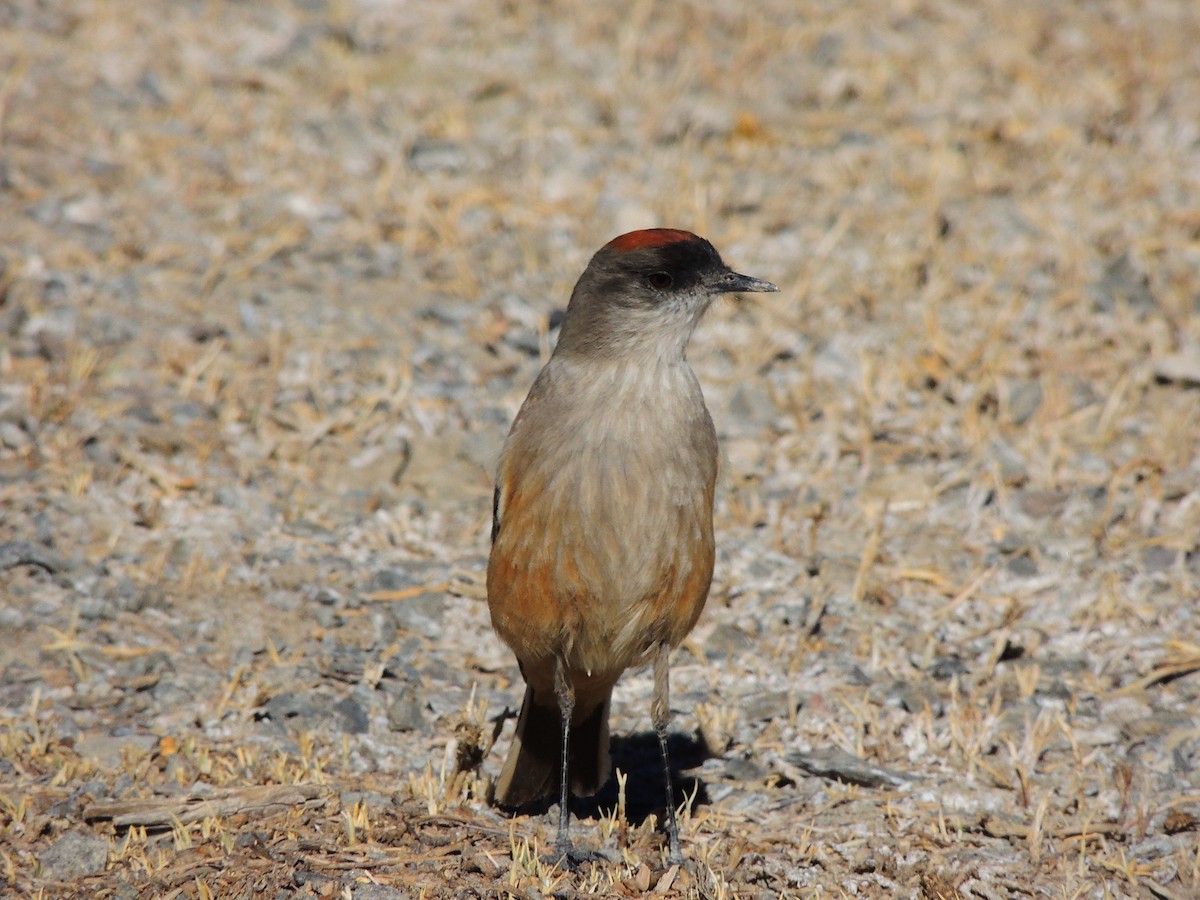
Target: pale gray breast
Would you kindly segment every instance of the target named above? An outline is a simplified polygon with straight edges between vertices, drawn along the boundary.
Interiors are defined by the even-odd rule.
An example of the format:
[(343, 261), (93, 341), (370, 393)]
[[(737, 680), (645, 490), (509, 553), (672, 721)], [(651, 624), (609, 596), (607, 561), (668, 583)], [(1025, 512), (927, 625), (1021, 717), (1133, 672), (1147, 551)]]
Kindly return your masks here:
[(703, 537), (711, 517), (709, 501), (717, 463), (716, 436), (698, 384), (686, 362), (659, 366), (618, 365), (577, 367), (555, 360), (539, 380), (539, 396), (512, 437), (531, 461), (529, 474), (539, 482), (558, 526), (557, 551), (591, 575), (592, 589), (607, 595), (615, 605), (628, 603), (653, 590), (665, 567), (686, 564), (679, 552)]

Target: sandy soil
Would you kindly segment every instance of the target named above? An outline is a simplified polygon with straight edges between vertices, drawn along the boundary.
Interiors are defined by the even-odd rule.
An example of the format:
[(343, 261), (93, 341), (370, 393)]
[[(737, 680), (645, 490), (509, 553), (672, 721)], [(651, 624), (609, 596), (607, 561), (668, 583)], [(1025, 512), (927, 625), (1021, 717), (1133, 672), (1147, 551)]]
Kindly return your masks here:
[[(396, 0), (122, 3), (111, 0), (7, 0), (0, 13), (0, 895), (55, 897), (519, 897), (660, 894), (667, 897), (1192, 898), (1200, 893), (1200, 9), (1187, 0), (678, 3), (421, 3)], [(492, 463), (511, 417), (555, 339), (551, 325), (591, 253), (616, 233), (658, 224), (705, 234), (737, 269), (777, 282), (783, 292), (714, 308), (691, 351), (727, 456), (718, 512), (719, 573), (705, 618), (674, 658), (676, 784), (689, 867), (665, 868), (646, 672), (631, 673), (619, 687), (613, 723), (623, 784), (578, 807), (577, 840), (606, 858), (569, 873), (541, 863), (555, 814), (507, 817), (487, 804), (522, 688), (512, 658), (489, 630), (483, 595)]]

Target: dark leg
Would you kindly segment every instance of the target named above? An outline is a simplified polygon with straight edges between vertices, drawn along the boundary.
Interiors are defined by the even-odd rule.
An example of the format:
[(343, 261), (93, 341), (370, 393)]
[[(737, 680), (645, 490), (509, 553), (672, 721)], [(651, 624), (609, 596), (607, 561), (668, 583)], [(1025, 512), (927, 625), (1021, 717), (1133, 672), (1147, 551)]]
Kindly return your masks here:
[(560, 809), (558, 835), (555, 847), (555, 856), (561, 861), (570, 863), (573, 849), (569, 834), (569, 786), (568, 769), (571, 720), (575, 703), (574, 691), (567, 674), (565, 661), (561, 657), (556, 661), (555, 672), (555, 692), (558, 700), (562, 724), (560, 783)]
[(674, 804), (674, 798), (667, 742), (667, 732), (670, 719), (669, 692), (669, 660), (670, 648), (665, 644), (659, 644), (655, 651), (653, 664), (655, 684), (651, 710), (652, 720), (659, 742), (663, 764), (666, 799), (666, 821), (669, 840), (668, 865), (682, 865), (684, 860), (680, 847)]

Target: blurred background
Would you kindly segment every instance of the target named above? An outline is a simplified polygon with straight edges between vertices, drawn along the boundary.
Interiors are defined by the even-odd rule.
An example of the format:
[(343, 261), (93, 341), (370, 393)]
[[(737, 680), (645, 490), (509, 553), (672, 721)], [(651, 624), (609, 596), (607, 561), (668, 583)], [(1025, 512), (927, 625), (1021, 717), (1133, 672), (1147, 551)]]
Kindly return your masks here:
[[(782, 293), (718, 305), (696, 335), (691, 352), (727, 457), (717, 518), (721, 556), (709, 612), (679, 657), (678, 731), (699, 730), (712, 756), (694, 772), (709, 802), (688, 825), (710, 871), (670, 890), (746, 894), (851, 885), (867, 895), (1012, 896), (1035, 881), (1074, 896), (1193, 896), (1198, 888), (1197, 589), (1200, 567), (1200, 6), (1187, 0), (1040, 2), (406, 2), (402, 0), (143, 3), (9, 0), (0, 9), (0, 613), (0, 822), (14, 841), (0, 880), (17, 891), (73, 883), (165, 891), (197, 883), (184, 862), (223, 853), (220, 835), (135, 839), (109, 814), (88, 817), (92, 856), (46, 855), (94, 803), (155, 796), (161, 786), (334, 783), (322, 812), (338, 823), (363, 790), (431, 791), (467, 821), (492, 822), (483, 794), (503, 750), (459, 764), (477, 783), (418, 778), (470, 742), (453, 728), (477, 699), (495, 715), (520, 698), (519, 674), (489, 630), (482, 595), (493, 464), (513, 413), (554, 343), (554, 324), (590, 254), (619, 232), (661, 225), (707, 236), (734, 268), (779, 283)], [(829, 746), (918, 778), (924, 787), (887, 792), (799, 774), (790, 755)], [(645, 731), (649, 680), (630, 677), (613, 729)], [(529, 878), (500, 838), (496, 878)], [(436, 892), (454, 881), (432, 870), (407, 886)], [(321, 852), (361, 852), (363, 829)], [(455, 856), (455, 879), (492, 877)], [(372, 815), (413, 820), (384, 803)]]

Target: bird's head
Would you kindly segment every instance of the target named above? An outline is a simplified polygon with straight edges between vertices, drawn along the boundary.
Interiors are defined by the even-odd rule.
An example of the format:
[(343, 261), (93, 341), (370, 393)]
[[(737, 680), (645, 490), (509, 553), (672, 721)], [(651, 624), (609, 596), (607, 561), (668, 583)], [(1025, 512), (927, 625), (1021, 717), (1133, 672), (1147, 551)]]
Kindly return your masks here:
[(630, 232), (613, 239), (595, 254), (576, 285), (562, 325), (558, 352), (618, 356), (648, 353), (659, 356), (683, 355), (691, 332), (714, 299), (720, 294), (777, 291), (775, 284), (731, 271), (710, 242), (684, 230), (660, 228)]

